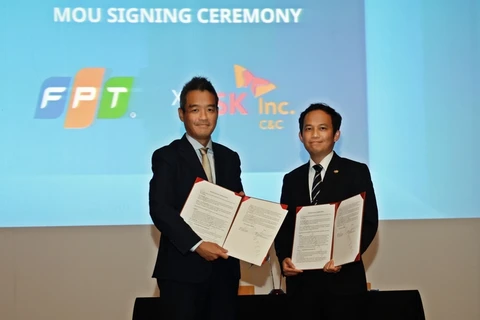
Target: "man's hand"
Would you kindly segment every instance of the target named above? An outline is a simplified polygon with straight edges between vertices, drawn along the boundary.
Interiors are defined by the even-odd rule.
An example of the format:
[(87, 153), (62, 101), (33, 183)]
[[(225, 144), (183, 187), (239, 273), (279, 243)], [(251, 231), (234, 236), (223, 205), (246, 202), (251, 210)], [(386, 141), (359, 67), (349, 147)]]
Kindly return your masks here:
[(224, 259), (228, 259), (227, 250), (221, 247), (215, 243), (204, 241), (196, 248), (195, 252), (196, 252), (207, 261), (213, 261), (219, 258), (220, 257)]
[(331, 260), (325, 264), (323, 271), (327, 273), (338, 273), (340, 271), (341, 267), (342, 266), (335, 266), (333, 259)]
[(283, 272), (285, 276), (292, 276), (299, 275), (297, 274), (304, 272), (301, 270), (296, 268), (291, 259), (292, 258), (285, 258), (282, 263)]

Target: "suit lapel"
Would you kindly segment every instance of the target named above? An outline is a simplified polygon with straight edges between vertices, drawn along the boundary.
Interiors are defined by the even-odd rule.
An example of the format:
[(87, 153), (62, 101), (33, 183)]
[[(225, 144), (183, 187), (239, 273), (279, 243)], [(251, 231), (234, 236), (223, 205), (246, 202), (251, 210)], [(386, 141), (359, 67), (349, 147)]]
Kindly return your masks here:
[(215, 143), (212, 142), (212, 149), (214, 156), (214, 167), (216, 180), (216, 184), (222, 186), (224, 185), (225, 181), (221, 180), (223, 179), (227, 177), (228, 177), (228, 175), (226, 171), (226, 165), (225, 161), (224, 156), (221, 151), (221, 148), (217, 148)]
[(308, 161), (301, 169), (299, 173), (300, 173), (299, 181), (303, 181), (299, 185), (298, 193), (300, 198), (299, 204), (300, 203), (301, 203), (305, 205), (309, 205), (311, 202), (310, 197), (309, 176), (308, 178), (309, 173), (310, 165)]
[(203, 179), (207, 180), (207, 178), (204, 170), (196, 152), (190, 142), (187, 139), (185, 134), (180, 141), (179, 154), (183, 157), (185, 161), (192, 169), (195, 175)]

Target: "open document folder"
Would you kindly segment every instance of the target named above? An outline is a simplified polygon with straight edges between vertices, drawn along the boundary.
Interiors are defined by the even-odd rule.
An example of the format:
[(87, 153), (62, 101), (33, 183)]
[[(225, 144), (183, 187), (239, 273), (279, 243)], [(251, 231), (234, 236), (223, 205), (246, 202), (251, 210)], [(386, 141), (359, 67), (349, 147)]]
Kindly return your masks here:
[(234, 192), (197, 177), (180, 215), (200, 237), (204, 241), (213, 242), (228, 250), (228, 255), (255, 265), (261, 266), (287, 214), (286, 206), (265, 200), (239, 195)]
[(297, 208), (292, 256), (292, 261), (296, 268), (301, 270), (316, 269), (323, 269), (326, 263), (333, 259), (336, 266), (360, 260), (360, 247), (364, 204), (365, 192), (362, 193), (339, 202), (329, 204), (306, 206)]

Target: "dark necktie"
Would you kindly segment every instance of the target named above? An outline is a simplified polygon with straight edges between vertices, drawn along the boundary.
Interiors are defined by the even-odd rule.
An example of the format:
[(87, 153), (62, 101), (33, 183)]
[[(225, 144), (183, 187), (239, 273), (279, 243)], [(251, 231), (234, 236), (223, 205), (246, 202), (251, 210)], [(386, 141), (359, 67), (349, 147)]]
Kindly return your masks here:
[(315, 174), (312, 186), (312, 192), (311, 194), (312, 204), (316, 205), (318, 201), (321, 186), (322, 180), (321, 176), (321, 172), (323, 168), (320, 164), (317, 164), (312, 167), (315, 169)]

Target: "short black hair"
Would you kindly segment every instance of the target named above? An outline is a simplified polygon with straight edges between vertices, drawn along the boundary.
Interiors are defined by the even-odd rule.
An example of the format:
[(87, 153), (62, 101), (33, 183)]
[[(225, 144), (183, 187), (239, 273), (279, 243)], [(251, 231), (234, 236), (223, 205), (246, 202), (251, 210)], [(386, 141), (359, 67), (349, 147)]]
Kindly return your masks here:
[(321, 110), (325, 112), (330, 115), (332, 121), (333, 131), (335, 133), (339, 130), (341, 125), (342, 119), (341, 115), (331, 107), (325, 103), (316, 103), (312, 104), (300, 114), (299, 123), (300, 134), (302, 134), (303, 130), (304, 122), (306, 116), (309, 112), (317, 110)]
[(197, 76), (192, 78), (189, 82), (186, 83), (182, 89), (180, 96), (180, 108), (185, 111), (186, 100), (187, 94), (191, 91), (199, 90), (202, 91), (207, 91), (214, 95), (215, 99), (215, 104), (218, 109), (218, 105), (219, 99), (217, 93), (213, 85), (208, 79), (204, 77)]

